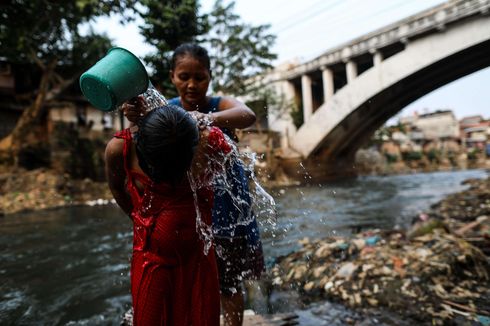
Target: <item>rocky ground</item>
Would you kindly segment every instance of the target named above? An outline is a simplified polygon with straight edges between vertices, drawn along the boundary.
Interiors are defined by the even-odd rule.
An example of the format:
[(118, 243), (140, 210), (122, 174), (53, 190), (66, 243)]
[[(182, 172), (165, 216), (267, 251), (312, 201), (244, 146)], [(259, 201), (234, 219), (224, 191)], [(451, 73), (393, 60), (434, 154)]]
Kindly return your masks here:
[(21, 169), (0, 172), (0, 215), (9, 214), (27, 210), (44, 209), (70, 205), (91, 204), (97, 201), (101, 202), (105, 202), (113, 198), (105, 182), (95, 182), (89, 179), (79, 180), (73, 180), (67, 175), (57, 174), (53, 170), (39, 169), (29, 171)]
[(333, 237), (322, 239), (305, 239), (301, 241), (302, 249), (279, 259), (270, 276), (273, 284), (279, 290), (297, 290), (304, 303), (325, 300), (342, 303), (352, 308), (367, 312), (381, 309), (396, 314), (403, 320), (411, 320), (418, 324), (437, 325), (490, 325), (490, 266), (489, 262), (490, 246), (490, 178), (483, 180), (468, 180), (470, 188), (466, 191), (452, 195), (432, 207), (430, 211), (415, 218), (413, 227), (409, 230), (373, 230), (361, 233), (349, 238)]

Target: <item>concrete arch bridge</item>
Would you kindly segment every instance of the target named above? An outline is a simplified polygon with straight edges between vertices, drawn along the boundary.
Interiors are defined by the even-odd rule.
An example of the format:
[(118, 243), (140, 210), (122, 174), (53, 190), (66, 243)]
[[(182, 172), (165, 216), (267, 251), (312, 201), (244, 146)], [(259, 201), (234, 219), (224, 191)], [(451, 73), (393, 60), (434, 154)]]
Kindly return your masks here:
[(269, 111), (269, 128), (283, 134), (283, 146), (291, 148), (301, 154), (303, 163), (309, 174), (317, 178), (328, 177), (342, 169), (346, 173), (352, 168), (355, 152), (370, 138), (372, 134), (390, 118), (410, 103), (440, 87), (464, 76), (490, 66), (490, 0), (452, 0), (368, 34), (327, 52), (309, 62), (286, 69), (277, 69), (268, 76), (268, 82), (287, 98), (303, 108), (303, 125), (298, 129), (294, 128), (289, 117), (285, 118)]

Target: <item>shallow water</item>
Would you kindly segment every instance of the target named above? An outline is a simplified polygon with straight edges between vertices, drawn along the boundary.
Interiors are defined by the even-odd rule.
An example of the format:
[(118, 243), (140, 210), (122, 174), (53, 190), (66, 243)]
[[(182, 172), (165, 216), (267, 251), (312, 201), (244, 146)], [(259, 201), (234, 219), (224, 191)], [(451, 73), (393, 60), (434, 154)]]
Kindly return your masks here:
[(341, 181), (334, 183), (275, 189), (271, 193), (276, 200), (279, 218), (275, 229), (269, 229), (266, 223), (262, 225), (264, 246), (267, 250), (266, 255), (274, 257), (293, 251), (298, 240), (305, 237), (315, 238), (336, 235), (345, 235), (369, 228), (404, 228), (409, 226), (413, 218), (449, 194), (461, 191), (468, 187), (461, 184), (464, 180), (472, 178), (485, 178), (488, 174), (483, 170), (465, 170), (467, 171), (424, 173), (394, 176), (371, 176)]
[[(76, 207), (12, 215), (0, 219), (0, 325), (118, 325), (122, 315), (130, 306), (129, 279), (129, 266), (132, 238), (131, 221), (114, 205), (89, 207)], [(262, 222), (262, 234), (265, 254), (269, 261), (296, 248), (297, 240), (307, 236), (313, 238), (336, 234), (347, 234), (361, 227), (370, 228), (374, 227), (387, 228), (407, 226), (413, 217), (448, 194), (465, 189), (461, 182), (469, 178), (483, 178), (488, 175), (482, 170), (377, 177), (365, 177), (328, 184), (274, 189), (271, 193), (276, 200), (278, 217), (274, 229), (269, 222)], [(275, 301), (283, 304), (267, 308), (257, 306), (266, 304), (258, 292), (257, 299), (249, 305), (260, 311), (289, 311), (297, 309), (291, 298), (285, 297), (282, 302), (276, 293)], [(302, 310), (300, 314), (302, 325), (316, 324), (311, 310)]]

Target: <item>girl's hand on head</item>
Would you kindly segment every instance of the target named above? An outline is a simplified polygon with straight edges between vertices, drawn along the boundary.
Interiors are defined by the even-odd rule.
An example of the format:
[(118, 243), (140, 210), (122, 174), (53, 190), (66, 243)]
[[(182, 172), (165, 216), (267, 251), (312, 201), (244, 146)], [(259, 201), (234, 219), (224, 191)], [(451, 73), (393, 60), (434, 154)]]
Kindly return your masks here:
[(146, 102), (142, 96), (138, 96), (131, 99), (123, 104), (120, 109), (128, 120), (131, 122), (136, 123), (146, 115), (148, 107)]
[(199, 130), (204, 130), (211, 126), (212, 126), (213, 122), (212, 114), (207, 114), (196, 111), (190, 111), (189, 114), (196, 120)]

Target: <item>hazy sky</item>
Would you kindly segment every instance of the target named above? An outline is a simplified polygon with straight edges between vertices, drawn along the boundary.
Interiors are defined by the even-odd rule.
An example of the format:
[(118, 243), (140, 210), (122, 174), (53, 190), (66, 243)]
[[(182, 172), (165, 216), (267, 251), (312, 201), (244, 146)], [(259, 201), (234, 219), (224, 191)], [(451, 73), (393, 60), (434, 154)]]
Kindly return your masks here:
[[(381, 27), (443, 2), (443, 0), (293, 0), (285, 2), (284, 0), (235, 0), (235, 12), (242, 17), (243, 21), (254, 24), (271, 24), (270, 32), (278, 36), (273, 50), (279, 55), (276, 63), (297, 59), (301, 61), (311, 59), (336, 46)], [(490, 67), (446, 85), (410, 104), (400, 114), (405, 116), (416, 111), (420, 113), (433, 111), (437, 109), (452, 109), (458, 118), (469, 115), (480, 114), (487, 118), (490, 118)], [(116, 45), (124, 47), (141, 56), (152, 50), (142, 39), (135, 24), (120, 26), (116, 19), (101, 19), (96, 30), (107, 32), (114, 40)], [(209, 12), (215, 0), (201, 0), (202, 12)]]

